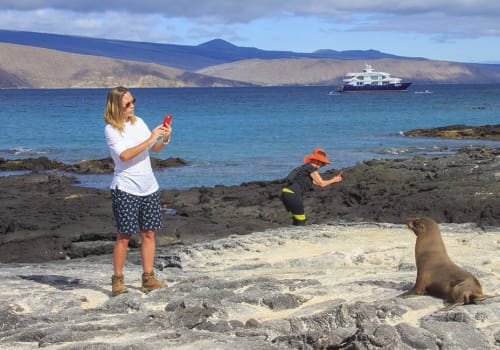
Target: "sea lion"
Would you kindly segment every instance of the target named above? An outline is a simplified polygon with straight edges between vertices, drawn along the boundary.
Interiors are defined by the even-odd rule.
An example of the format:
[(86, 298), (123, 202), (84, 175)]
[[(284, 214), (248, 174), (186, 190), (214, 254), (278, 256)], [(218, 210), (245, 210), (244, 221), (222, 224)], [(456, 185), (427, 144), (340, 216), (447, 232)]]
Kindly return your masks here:
[(423, 295), (425, 292), (430, 295), (444, 299), (452, 304), (441, 310), (448, 310), (460, 304), (466, 304), (475, 303), (488, 297), (483, 294), (481, 285), (477, 279), (470, 273), (464, 270), (451, 261), (447, 253), (438, 225), (433, 219), (424, 217), (425, 218), (410, 218), (406, 220), (407, 227), (416, 234), (415, 257), (417, 269), (417, 277), (414, 286), (406, 292), (397, 296), (400, 297), (406, 297), (414, 295)]

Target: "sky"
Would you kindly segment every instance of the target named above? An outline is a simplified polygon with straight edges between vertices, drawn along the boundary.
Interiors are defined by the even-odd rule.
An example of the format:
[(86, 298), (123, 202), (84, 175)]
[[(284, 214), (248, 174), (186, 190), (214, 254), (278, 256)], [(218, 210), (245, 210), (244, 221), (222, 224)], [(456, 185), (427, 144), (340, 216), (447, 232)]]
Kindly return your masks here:
[(479, 63), (500, 63), (500, 0), (253, 0), (249, 1), (229, 0), (68, 0), (0, 0), (0, 29), (84, 36), (88, 37), (188, 45), (198, 45), (213, 39), (223, 39), (235, 45), (270, 50), (302, 52), (306, 53), (324, 49), (339, 50), (367, 50), (372, 49), (395, 55), (460, 62)]

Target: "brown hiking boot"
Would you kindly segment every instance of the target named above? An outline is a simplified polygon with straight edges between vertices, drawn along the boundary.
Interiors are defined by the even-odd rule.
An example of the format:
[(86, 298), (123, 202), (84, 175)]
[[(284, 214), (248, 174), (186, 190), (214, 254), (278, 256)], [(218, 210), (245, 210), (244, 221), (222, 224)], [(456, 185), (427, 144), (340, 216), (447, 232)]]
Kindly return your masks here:
[(154, 272), (149, 273), (145, 272), (142, 275), (142, 289), (141, 287), (142, 292), (146, 293), (152, 291), (152, 290), (161, 288), (166, 287), (166, 284), (157, 280), (154, 276)]
[(113, 275), (112, 278), (112, 295), (115, 296), (123, 293), (127, 293), (128, 291), (127, 287), (124, 284), (124, 278), (123, 274), (119, 274), (121, 275)]

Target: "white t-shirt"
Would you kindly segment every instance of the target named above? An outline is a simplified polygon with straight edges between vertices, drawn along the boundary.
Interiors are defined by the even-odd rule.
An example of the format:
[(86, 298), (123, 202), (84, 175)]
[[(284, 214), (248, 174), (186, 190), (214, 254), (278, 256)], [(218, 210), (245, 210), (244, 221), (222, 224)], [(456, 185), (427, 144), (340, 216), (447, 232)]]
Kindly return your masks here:
[(105, 138), (115, 165), (114, 172), (114, 176), (111, 185), (111, 189), (118, 189), (134, 195), (143, 196), (149, 195), (157, 191), (159, 186), (153, 172), (149, 155), (149, 147), (134, 158), (126, 162), (122, 161), (119, 156), (125, 150), (135, 146), (146, 140), (152, 133), (142, 119), (137, 117), (137, 121), (133, 124), (126, 122), (124, 131), (121, 132), (112, 126), (107, 124), (105, 128)]

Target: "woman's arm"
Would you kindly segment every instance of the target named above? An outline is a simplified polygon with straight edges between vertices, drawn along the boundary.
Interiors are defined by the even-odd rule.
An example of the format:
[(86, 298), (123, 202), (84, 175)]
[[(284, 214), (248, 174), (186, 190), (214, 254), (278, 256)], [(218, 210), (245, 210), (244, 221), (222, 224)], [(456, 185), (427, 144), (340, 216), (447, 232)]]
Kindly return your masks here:
[[(135, 146), (131, 147), (120, 153), (119, 157), (122, 161), (126, 162), (134, 158), (151, 146), (151, 150), (154, 152), (159, 152), (164, 146), (163, 137), (170, 137), (170, 133), (171, 129), (169, 126), (165, 127), (163, 125), (159, 125), (153, 129), (150, 135), (146, 140)], [(158, 140), (161, 135), (163, 139)]]
[(310, 174), (314, 184), (321, 187), (325, 187), (330, 185), (334, 183), (340, 182), (342, 181), (342, 177), (340, 174), (332, 178), (327, 180), (323, 179), (319, 172), (315, 171)]

